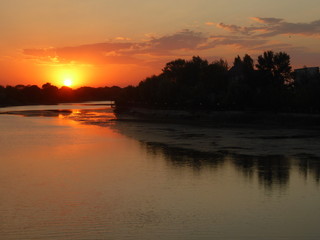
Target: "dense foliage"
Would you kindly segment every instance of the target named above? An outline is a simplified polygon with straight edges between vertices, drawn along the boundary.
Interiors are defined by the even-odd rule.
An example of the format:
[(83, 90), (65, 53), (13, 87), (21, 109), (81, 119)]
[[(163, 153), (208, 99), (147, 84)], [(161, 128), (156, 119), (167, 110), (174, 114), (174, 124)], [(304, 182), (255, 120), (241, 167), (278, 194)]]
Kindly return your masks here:
[(128, 105), (158, 108), (197, 109), (222, 110), (253, 110), (315, 112), (319, 112), (320, 108), (320, 78), (319, 73), (310, 75), (306, 73), (304, 76), (295, 77), (290, 64), (290, 56), (283, 52), (276, 53), (269, 51), (258, 56), (256, 65), (250, 56), (246, 55), (242, 58), (238, 56), (234, 61), (233, 66), (229, 68), (227, 62), (223, 60), (216, 61), (211, 63), (199, 57), (194, 57), (188, 61), (180, 59), (167, 63), (159, 75), (150, 77), (140, 82), (137, 87), (129, 87), (124, 90), (118, 104), (124, 106)]

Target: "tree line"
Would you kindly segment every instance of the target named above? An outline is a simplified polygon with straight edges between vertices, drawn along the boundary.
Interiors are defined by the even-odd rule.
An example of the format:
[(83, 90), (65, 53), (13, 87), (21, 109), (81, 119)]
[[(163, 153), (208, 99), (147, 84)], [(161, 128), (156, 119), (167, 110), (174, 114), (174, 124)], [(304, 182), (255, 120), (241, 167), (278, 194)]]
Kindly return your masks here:
[(44, 84), (41, 88), (35, 85), (0, 86), (0, 105), (51, 104), (65, 102), (111, 100), (115, 100), (118, 107), (126, 107), (135, 106), (151, 108), (176, 109), (237, 110), (281, 111), (294, 112), (320, 112), (320, 78), (319, 71), (314, 74), (308, 74), (307, 70), (303, 75), (296, 76), (290, 64), (290, 56), (284, 52), (267, 51), (260, 55), (255, 61), (247, 54), (242, 57), (237, 56), (230, 68), (224, 59), (210, 62), (195, 55), (191, 60), (177, 59), (166, 64), (160, 74), (149, 77), (140, 82), (137, 86), (129, 86), (122, 88), (117, 86), (96, 88), (90, 87), (82, 87), (74, 90), (66, 86), (59, 88), (49, 83)]
[(0, 106), (22, 105), (43, 104), (54, 104), (66, 102), (76, 102), (93, 101), (97, 101), (110, 100), (117, 99), (122, 89), (116, 86), (110, 87), (101, 87), (97, 88), (89, 87), (82, 87), (75, 89), (70, 88), (65, 86), (59, 88), (49, 83), (45, 83), (41, 88), (36, 85), (27, 85), (7, 86), (5, 87), (0, 85)]
[(190, 60), (178, 59), (167, 63), (160, 74), (149, 77), (142, 81), (135, 87), (128, 87), (122, 90), (118, 105), (123, 106), (140, 106), (154, 108), (201, 109), (218, 110), (249, 110), (272, 111), (303, 112), (319, 112), (320, 108), (320, 76), (318, 71), (316, 74), (308, 74), (307, 67), (304, 75), (296, 76), (290, 64), (290, 56), (284, 52), (278, 52), (268, 51), (257, 57), (256, 64), (253, 59), (247, 54), (243, 57), (237, 56), (234, 60), (233, 64), (229, 69), (227, 61), (221, 59), (210, 63), (196, 55)]

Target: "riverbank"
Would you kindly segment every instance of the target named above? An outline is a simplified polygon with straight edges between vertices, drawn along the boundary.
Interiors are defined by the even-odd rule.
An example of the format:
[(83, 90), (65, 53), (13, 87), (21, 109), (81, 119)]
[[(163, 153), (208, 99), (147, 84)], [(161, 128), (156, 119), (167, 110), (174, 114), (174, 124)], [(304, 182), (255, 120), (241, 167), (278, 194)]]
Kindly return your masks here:
[[(203, 153), (228, 155), (265, 156), (287, 156), (296, 157), (311, 156), (320, 158), (320, 130), (309, 128), (302, 129), (294, 128), (248, 127), (240, 126), (242, 127), (215, 127), (199, 125), (192, 125), (172, 123), (125, 121), (118, 121), (107, 126), (122, 134), (140, 141), (151, 146), (162, 146), (189, 151), (193, 151), (198, 154)], [(104, 126), (104, 124), (98, 123), (93, 124)]]
[(158, 122), (164, 122), (175, 123), (173, 122), (192, 124), (210, 126), (253, 126), (290, 127), (307, 128), (320, 126), (320, 114), (285, 113), (264, 112), (244, 111), (223, 111), (193, 110), (170, 110), (154, 109), (131, 107), (132, 108), (118, 109), (115, 110), (116, 121), (135, 121)]
[(120, 133), (136, 139), (150, 146), (160, 146), (165, 149), (180, 149), (183, 151), (191, 151), (198, 154), (203, 153), (226, 155), (267, 156), (287, 156), (300, 158), (311, 157), (320, 158), (320, 152), (319, 148), (320, 140), (320, 115), (283, 113), (249, 112), (222, 111), (218, 112), (202, 111), (164, 110), (160, 110), (141, 108), (131, 108), (124, 111), (116, 112), (115, 124), (109, 126), (115, 129)]

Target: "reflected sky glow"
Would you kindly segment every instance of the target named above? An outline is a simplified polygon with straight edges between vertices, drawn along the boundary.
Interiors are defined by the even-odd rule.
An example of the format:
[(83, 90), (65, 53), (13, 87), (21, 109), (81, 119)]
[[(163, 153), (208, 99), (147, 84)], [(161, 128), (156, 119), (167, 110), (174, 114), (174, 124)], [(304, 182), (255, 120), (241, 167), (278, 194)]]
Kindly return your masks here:
[[(0, 234), (6, 239), (178, 239), (247, 239), (253, 237), (257, 239), (276, 239), (280, 236), (289, 239), (317, 239), (320, 235), (318, 225), (320, 218), (318, 213), (320, 197), (319, 178), (320, 168), (318, 159), (307, 156), (249, 156), (226, 153), (208, 153), (152, 142), (141, 141), (139, 134), (143, 125), (136, 131), (130, 123), (104, 123), (104, 127), (98, 126), (109, 112), (77, 109), (62, 117), (44, 117), (38, 116), (26, 117), (0, 114), (0, 129), (2, 133), (0, 139), (1, 152), (0, 187)], [(152, 125), (160, 137), (163, 133), (163, 125)]]

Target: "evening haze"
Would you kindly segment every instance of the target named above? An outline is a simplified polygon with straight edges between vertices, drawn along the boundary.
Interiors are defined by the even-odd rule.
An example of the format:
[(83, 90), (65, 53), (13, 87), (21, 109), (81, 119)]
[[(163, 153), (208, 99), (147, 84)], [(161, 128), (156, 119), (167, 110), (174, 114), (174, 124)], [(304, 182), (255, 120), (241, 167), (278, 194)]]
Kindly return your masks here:
[(319, 0), (284, 0), (280, 1), (242, 0), (197, 0), (172, 1), (122, 0), (115, 1), (109, 0), (12, 0), (0, 2), (0, 28), (1, 32), (0, 51), (0, 85), (35, 84), (40, 86), (47, 82), (60, 86), (68, 81), (72, 87), (89, 86), (135, 85), (146, 77), (160, 72), (165, 63), (177, 58), (189, 59), (196, 54), (211, 61), (223, 58), (232, 64), (233, 58), (238, 55), (250, 54), (254, 59), (264, 51), (270, 50), (287, 52), (291, 57), (291, 62), (294, 68), (320, 65), (320, 19)]

